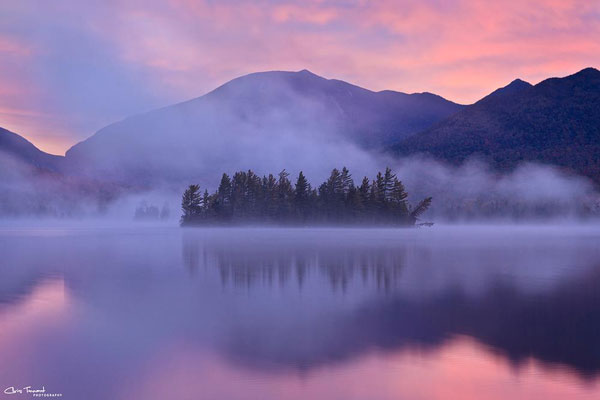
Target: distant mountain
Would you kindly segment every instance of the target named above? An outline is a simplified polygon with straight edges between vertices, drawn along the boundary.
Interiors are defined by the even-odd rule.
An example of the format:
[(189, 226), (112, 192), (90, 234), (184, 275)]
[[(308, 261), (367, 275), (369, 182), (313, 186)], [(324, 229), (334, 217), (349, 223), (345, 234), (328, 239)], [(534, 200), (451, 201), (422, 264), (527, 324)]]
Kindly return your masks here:
[(199, 98), (129, 118), (105, 127), (88, 139), (72, 147), (65, 155), (70, 169), (121, 180), (149, 181), (158, 177), (165, 179), (186, 179), (197, 176), (200, 171), (207, 175), (221, 172), (229, 168), (290, 168), (327, 160), (332, 152), (338, 152), (340, 159), (351, 156), (348, 143), (365, 148), (382, 148), (422, 130), (460, 110), (462, 106), (430, 93), (408, 94), (391, 91), (374, 92), (342, 81), (322, 78), (304, 69), (298, 72), (266, 72), (250, 74), (233, 80)]
[(24, 138), (17, 134), (0, 127), (0, 164), (8, 162), (8, 158), (12, 162), (19, 162), (31, 167), (44, 170), (55, 171), (59, 168), (59, 164), (63, 157), (48, 154), (40, 150)]
[(423, 153), (458, 164), (473, 155), (483, 156), (500, 169), (509, 169), (524, 161), (532, 161), (556, 165), (593, 178), (596, 182), (600, 182), (600, 71), (593, 68), (587, 68), (575, 74), (562, 78), (550, 78), (534, 86), (522, 81), (517, 80), (420, 133), (400, 141), (390, 148), (397, 155)]
[(509, 98), (532, 86), (531, 84), (520, 79), (516, 79), (508, 85), (504, 87), (497, 89), (496, 90), (479, 101), (478, 103), (481, 104), (500, 102)]
[(8, 217), (37, 216), (49, 216), (62, 217), (67, 216), (96, 215), (105, 211), (107, 205), (123, 193), (135, 191), (136, 187), (127, 187), (96, 179), (80, 178), (65, 170), (64, 157), (47, 154), (19, 135), (0, 127), (0, 218)]

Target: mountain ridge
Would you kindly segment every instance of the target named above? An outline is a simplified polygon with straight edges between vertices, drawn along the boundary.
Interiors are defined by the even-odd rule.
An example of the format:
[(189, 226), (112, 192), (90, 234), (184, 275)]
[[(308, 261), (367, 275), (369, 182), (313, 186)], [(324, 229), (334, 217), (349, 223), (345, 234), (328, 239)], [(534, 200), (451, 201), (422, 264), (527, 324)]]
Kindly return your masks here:
[[(191, 168), (204, 169), (210, 168), (227, 154), (233, 159), (240, 159), (250, 152), (261, 152), (259, 142), (268, 146), (270, 154), (276, 151), (271, 144), (280, 143), (279, 151), (289, 148), (286, 138), (300, 146), (299, 139), (321, 143), (347, 141), (359, 147), (373, 149), (385, 147), (400, 138), (409, 136), (464, 107), (433, 94), (409, 94), (391, 91), (376, 92), (339, 80), (323, 78), (307, 70), (297, 72), (281, 71), (258, 72), (242, 76), (227, 82), (202, 96), (125, 119), (102, 128), (89, 138), (71, 147), (66, 153), (66, 160), (74, 169), (112, 175), (116, 172), (130, 173), (134, 178), (153, 173), (169, 178)], [(169, 157), (188, 161), (188, 168), (174, 167), (167, 162)], [(130, 160), (141, 159), (154, 162), (145, 172)], [(234, 168), (248, 168), (250, 163), (244, 161)], [(269, 168), (273, 170), (281, 167), (280, 163)], [(287, 158), (292, 159), (297, 153), (290, 153)], [(256, 138), (256, 143), (250, 143), (250, 137)], [(304, 147), (305, 151), (314, 151)]]
[(521, 86), (519, 90), (497, 91), (423, 131), (401, 141), (390, 147), (390, 151), (397, 156), (421, 153), (456, 164), (474, 156), (483, 157), (501, 170), (512, 169), (519, 163), (529, 161), (555, 165), (589, 177), (600, 183), (600, 95), (600, 71), (594, 68), (586, 68), (576, 73), (562, 78), (549, 78), (533, 86), (527, 87)]
[[(297, 125), (302, 134), (317, 136), (319, 131), (348, 130), (334, 140), (348, 139), (365, 148), (376, 148), (370, 140), (379, 139), (384, 145), (395, 134), (402, 137), (386, 148), (397, 156), (424, 153), (452, 163), (460, 163), (472, 156), (481, 156), (502, 169), (510, 169), (523, 160), (557, 165), (600, 181), (600, 166), (594, 156), (600, 153), (600, 116), (600, 71), (590, 67), (568, 76), (548, 78), (534, 86), (518, 78), (503, 87), (495, 90), (472, 105), (462, 106), (428, 92), (409, 94), (390, 90), (372, 91), (341, 80), (323, 78), (307, 70), (257, 72), (230, 80), (202, 96), (128, 117), (102, 128), (95, 134), (71, 147), (63, 157), (45, 153), (16, 133), (0, 128), (0, 152), (39, 169), (70, 174), (94, 168), (96, 162), (102, 167), (95, 171), (101, 175), (111, 163), (121, 161), (112, 156), (116, 153), (130, 163), (124, 167), (138, 167), (138, 175), (161, 173), (160, 162), (167, 163), (155, 149), (168, 148), (170, 157), (180, 158), (184, 161), (198, 158), (184, 147), (200, 147), (209, 142), (218, 145), (204, 155), (209, 159), (206, 163), (194, 164), (194, 168), (212, 168), (228, 156), (228, 148), (240, 141), (249, 141), (256, 132), (268, 131), (268, 139)], [(430, 124), (427, 128), (419, 130), (407, 123), (398, 135), (397, 122), (414, 108), (430, 104), (432, 99), (457, 111), (432, 123), (416, 118), (416, 124)], [(182, 135), (180, 130), (190, 129), (183, 121), (191, 122), (192, 128), (213, 130), (211, 135)], [(96, 141), (104, 141), (107, 149), (89, 157), (80, 149), (96, 145)], [(220, 113), (234, 119), (233, 124), (213, 118)], [(146, 152), (136, 153), (140, 141), (151, 145)], [(240, 128), (238, 135), (224, 135), (220, 130)], [(165, 114), (169, 115), (175, 109), (174, 124), (162, 120)], [(197, 107), (208, 108), (200, 115), (195, 115)], [(371, 124), (379, 124), (375, 134), (369, 130)], [(167, 178), (175, 177), (179, 171), (168, 171)], [(295, 107), (299, 107), (300, 113), (289, 112)], [(108, 142), (104, 138), (106, 130), (110, 135)], [(316, 118), (308, 118), (303, 112), (309, 113)], [(256, 118), (257, 113), (269, 118)], [(371, 115), (372, 110), (383, 113)], [(394, 107), (404, 109), (396, 113)], [(370, 111), (357, 116), (364, 109)], [(249, 147), (256, 153), (257, 147)], [(102, 179), (114, 178), (109, 175)]]
[(6, 155), (19, 161), (37, 168), (55, 171), (59, 168), (58, 163), (62, 162), (63, 157), (47, 153), (39, 149), (25, 138), (22, 136), (0, 126), (0, 151)]

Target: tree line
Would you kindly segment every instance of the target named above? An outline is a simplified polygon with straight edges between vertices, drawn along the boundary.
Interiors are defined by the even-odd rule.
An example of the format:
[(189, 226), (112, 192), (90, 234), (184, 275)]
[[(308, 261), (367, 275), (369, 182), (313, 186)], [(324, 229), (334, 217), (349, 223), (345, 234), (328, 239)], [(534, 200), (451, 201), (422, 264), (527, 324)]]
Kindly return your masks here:
[(333, 224), (337, 225), (354, 224), (381, 225), (415, 225), (421, 215), (429, 208), (432, 200), (429, 196), (413, 207), (407, 200), (408, 195), (402, 183), (389, 167), (383, 173), (379, 172), (373, 181), (364, 176), (360, 185), (356, 186), (349, 171), (345, 166), (341, 170), (333, 169), (328, 179), (316, 188), (312, 187), (301, 171), (293, 185), (289, 178), (289, 174), (284, 169), (276, 177), (272, 174), (261, 177), (250, 170), (237, 172), (231, 177), (224, 173), (216, 192), (209, 194), (207, 189), (202, 193), (199, 185), (191, 185), (183, 192), (181, 225), (265, 223), (284, 224), (313, 225)]

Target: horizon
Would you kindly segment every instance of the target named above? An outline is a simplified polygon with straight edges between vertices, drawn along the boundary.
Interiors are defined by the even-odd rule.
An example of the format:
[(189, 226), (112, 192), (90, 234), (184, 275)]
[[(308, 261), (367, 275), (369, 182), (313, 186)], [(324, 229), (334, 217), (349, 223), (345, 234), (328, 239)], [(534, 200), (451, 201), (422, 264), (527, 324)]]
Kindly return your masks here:
[(3, 4), (0, 35), (0, 52), (7, 62), (0, 66), (0, 126), (23, 136), (43, 151), (60, 154), (106, 125), (130, 116), (199, 96), (234, 78), (253, 72), (271, 70), (297, 71), (307, 69), (325, 77), (339, 79), (374, 91), (429, 92), (461, 104), (470, 104), (517, 78), (535, 84), (549, 77), (566, 76), (585, 68), (600, 66), (600, 43), (592, 38), (600, 36), (600, 6), (584, 1), (504, 2), (500, 4), (485, 4), (475, 1), (380, 2), (374, 3), (351, 2), (243, 1), (220, 2), (171, 0), (144, 2), (82, 4), (68, 0), (58, 3), (15, 2)]

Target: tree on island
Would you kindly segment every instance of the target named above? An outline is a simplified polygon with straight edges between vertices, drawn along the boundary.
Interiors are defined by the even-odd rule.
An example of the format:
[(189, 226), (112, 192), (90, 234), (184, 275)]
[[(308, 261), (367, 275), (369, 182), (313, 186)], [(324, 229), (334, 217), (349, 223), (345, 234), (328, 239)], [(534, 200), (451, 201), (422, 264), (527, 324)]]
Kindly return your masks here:
[(341, 171), (337, 169), (333, 169), (328, 179), (314, 190), (301, 170), (293, 186), (287, 173), (284, 169), (276, 177), (272, 174), (260, 178), (252, 170), (236, 172), (231, 179), (227, 174), (223, 174), (217, 191), (211, 194), (206, 190), (201, 194), (199, 185), (190, 185), (185, 191), (182, 197), (182, 210), (181, 225), (265, 223), (308, 225), (348, 225), (352, 224), (405, 226), (416, 224), (419, 218), (431, 205), (431, 197), (426, 198), (413, 207), (407, 201), (408, 195), (402, 183), (389, 167), (384, 173), (379, 172), (372, 182), (365, 176), (357, 188), (348, 169), (344, 167)]
[(134, 220), (138, 221), (145, 220), (159, 220), (157, 219), (165, 220), (169, 218), (170, 212), (169, 208), (168, 203), (164, 203), (160, 210), (156, 205), (148, 203), (147, 201), (143, 200), (136, 208), (134, 216)]
[(203, 199), (200, 195), (200, 189), (199, 185), (190, 185), (185, 191), (182, 197), (182, 208), (183, 214), (181, 218), (181, 222), (182, 224), (187, 221), (194, 221), (198, 219), (203, 213), (203, 207), (204, 203)]

